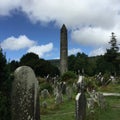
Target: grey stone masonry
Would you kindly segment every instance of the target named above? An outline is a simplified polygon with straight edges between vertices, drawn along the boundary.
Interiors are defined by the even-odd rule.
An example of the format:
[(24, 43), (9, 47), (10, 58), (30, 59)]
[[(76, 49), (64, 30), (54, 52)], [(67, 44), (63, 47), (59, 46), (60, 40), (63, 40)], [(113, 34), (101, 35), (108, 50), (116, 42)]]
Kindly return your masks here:
[(60, 71), (62, 76), (65, 72), (69, 71), (68, 70), (68, 59), (67, 61), (68, 53), (68, 46), (67, 33), (67, 29), (65, 25), (63, 23), (63, 25), (60, 31)]
[(22, 66), (18, 68), (17, 68), (15, 72), (14, 73), (14, 79), (12, 89), (12, 109), (11, 107), (12, 113), (12, 120), (40, 120), (40, 116), (39, 95), (38, 82), (33, 71), (30, 67), (26, 66)]

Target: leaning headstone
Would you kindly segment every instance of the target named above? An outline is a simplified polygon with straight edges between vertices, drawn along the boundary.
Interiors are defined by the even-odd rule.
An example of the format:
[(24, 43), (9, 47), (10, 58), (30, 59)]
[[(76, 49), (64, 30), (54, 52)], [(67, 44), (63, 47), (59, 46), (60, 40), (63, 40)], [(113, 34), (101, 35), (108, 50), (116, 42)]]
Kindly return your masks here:
[(14, 79), (12, 89), (12, 120), (40, 120), (40, 116), (39, 95), (38, 82), (33, 71), (30, 67), (26, 66), (22, 66), (18, 68), (17, 68), (14, 74)]
[(78, 93), (76, 97), (76, 120), (85, 120), (86, 118), (86, 98), (84, 93)]

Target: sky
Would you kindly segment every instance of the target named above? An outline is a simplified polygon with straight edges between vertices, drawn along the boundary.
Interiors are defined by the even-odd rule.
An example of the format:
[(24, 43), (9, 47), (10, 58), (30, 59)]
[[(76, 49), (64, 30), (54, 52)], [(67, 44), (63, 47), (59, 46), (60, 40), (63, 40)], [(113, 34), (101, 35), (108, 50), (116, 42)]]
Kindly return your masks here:
[(111, 37), (111, 33), (114, 32), (117, 40), (118, 44), (120, 44), (120, 0), (11, 0), (0, 0), (0, 45), (8, 60), (19, 60), (23, 55), (27, 53), (32, 52), (39, 55), (39, 57), (47, 60), (52, 59), (58, 59), (60, 55), (60, 30), (63, 24), (65, 24), (67, 28), (68, 32), (68, 55), (75, 54), (78, 52), (83, 52), (89, 56), (103, 55), (106, 51), (106, 47), (107, 48), (111, 47), (108, 43)]

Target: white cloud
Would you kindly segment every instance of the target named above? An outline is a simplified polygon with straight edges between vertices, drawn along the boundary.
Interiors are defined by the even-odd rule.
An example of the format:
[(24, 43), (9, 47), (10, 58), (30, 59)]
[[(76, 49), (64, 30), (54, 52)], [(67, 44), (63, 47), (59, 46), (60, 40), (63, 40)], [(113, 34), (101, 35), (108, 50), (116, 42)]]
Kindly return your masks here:
[(81, 45), (87, 46), (91, 46), (97, 48), (101, 47), (105, 48), (105, 46), (108, 42), (110, 40), (110, 36), (111, 32), (115, 32), (117, 37), (118, 42), (120, 43), (120, 34), (119, 36), (120, 30), (120, 22), (119, 24), (120, 18), (120, 0), (63, 0), (65, 1), (59, 0), (11, 0), (1, 0), (0, 3), (0, 15), (10, 15), (13, 13), (10, 11), (19, 10), (25, 13), (30, 20), (34, 23), (38, 22), (43, 23), (48, 23), (52, 21), (54, 21), (55, 24), (60, 26), (60, 25), (64, 23), (72, 32), (71, 36), (73, 40)]
[(11, 0), (13, 1), (9, 0), (0, 0), (0, 15), (4, 16), (9, 15), (10, 15), (12, 10), (17, 9), (19, 9), (21, 2), (21, 0)]
[(120, 29), (118, 29), (118, 26), (116, 27), (111, 30), (105, 30), (101, 28), (96, 27), (98, 28), (87, 27), (79, 29), (72, 31), (71, 37), (72, 39), (73, 40), (81, 45), (88, 46), (88, 47), (91, 46), (95, 48), (97, 47), (101, 47), (101, 46), (105, 47), (107, 46), (109, 41), (110, 41), (111, 37), (111, 32), (115, 32), (116, 38), (119, 44), (120, 42), (120, 36), (119, 32), (120, 34)]
[(1, 42), (1, 48), (4, 50), (9, 50), (13, 52), (20, 50), (27, 49), (27, 52), (32, 52), (39, 55), (39, 57), (42, 57), (45, 56), (43, 57), (47, 56), (45, 57), (51, 56), (50, 50), (51, 52), (53, 49), (53, 43), (49, 43), (44, 45), (37, 45), (39, 44), (34, 41), (36, 40), (30, 40), (27, 36), (23, 35), (21, 35), (17, 38), (13, 36), (6, 39)]
[(120, 9), (118, 6), (120, 5), (120, 2), (116, 0), (115, 1), (117, 2), (113, 2), (113, 0), (106, 0), (102, 1), (94, 0), (63, 0), (65, 1), (57, 0), (50, 0), (52, 1), (46, 0), (25, 0), (25, 1), (21, 3), (22, 12), (23, 10), (33, 22), (41, 21), (42, 22), (46, 22), (54, 21), (58, 24), (60, 25), (64, 23), (68, 26), (74, 28), (74, 27), (78, 27), (84, 25), (102, 26), (102, 28), (110, 28), (115, 25), (116, 21), (116, 17), (118, 16), (117, 11), (119, 11)]
[(101, 48), (96, 49), (90, 52), (89, 55), (90, 56), (91, 56), (104, 55), (106, 51), (105, 49), (101, 47)]
[(78, 49), (74, 48), (69, 50), (68, 51), (68, 55), (77, 54), (79, 51), (81, 53), (82, 52), (81, 49), (77, 48)]
[(26, 52), (31, 52), (35, 53), (39, 55), (39, 57), (43, 57), (44, 54), (49, 52), (52, 51), (53, 47), (53, 43), (47, 43), (49, 44), (38, 46), (33, 46)]
[(32, 46), (36, 44), (35, 41), (31, 40), (26, 36), (25, 35), (21, 35), (17, 38), (13, 36), (8, 38), (2, 41), (4, 42), (1, 43), (1, 47), (4, 49), (9, 50), (18, 50), (31, 47)]
[(102, 26), (102, 28), (109, 28), (113, 27), (116, 23), (116, 18), (119, 16), (118, 11), (120, 11), (120, 1), (118, 0), (106, 0), (102, 1), (98, 0), (63, 0), (65, 1), (57, 0), (14, 0), (5, 0), (1, 0), (0, 3), (0, 15), (6, 15), (10, 14), (10, 11), (15, 9), (20, 10), (26, 13), (27, 16), (34, 22), (44, 22), (48, 23), (52, 21), (55, 21), (57, 25), (58, 24), (60, 25), (64, 23), (68, 26), (73, 28), (78, 27), (85, 25)]
[(72, 32), (71, 36), (73, 40), (82, 45), (89, 46), (93, 46), (91, 45), (95, 46), (99, 46), (104, 45), (107, 43), (108, 43), (110, 36), (111, 32), (110, 34), (110, 31), (102, 30), (104, 29), (98, 28), (87, 27), (79, 29), (72, 31)]

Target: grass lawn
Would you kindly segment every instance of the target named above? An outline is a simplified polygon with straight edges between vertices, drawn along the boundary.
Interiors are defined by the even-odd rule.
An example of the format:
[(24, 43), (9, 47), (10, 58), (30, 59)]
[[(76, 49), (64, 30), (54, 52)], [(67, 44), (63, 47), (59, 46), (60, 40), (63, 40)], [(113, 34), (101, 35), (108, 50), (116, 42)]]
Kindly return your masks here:
[(75, 117), (75, 99), (70, 100), (66, 100), (68, 99), (64, 96), (64, 102), (59, 105), (57, 105), (56, 106), (55, 101), (53, 97), (50, 99), (46, 99), (47, 103), (49, 104), (47, 108), (48, 109), (41, 108), (41, 115), (42, 113), (41, 118), (43, 120), (73, 120)]
[(105, 92), (112, 93), (110, 92), (115, 93), (120, 93), (120, 84), (110, 84), (107, 86), (103, 86), (98, 89), (98, 90), (102, 92)]
[[(71, 100), (67, 100), (66, 96), (64, 96), (64, 102), (59, 105), (56, 105), (55, 102), (54, 97), (51, 96), (51, 97), (45, 100), (46, 101), (48, 105), (47, 108), (45, 108), (41, 107), (41, 120), (75, 120), (75, 95), (73, 95), (73, 99)], [(107, 108), (102, 110), (98, 109), (95, 119), (86, 118), (88, 119), (86, 120), (120, 120), (120, 97), (105, 97), (107, 105)], [(100, 88), (100, 91), (108, 92), (110, 88), (110, 93), (111, 91), (114, 92), (120, 92), (120, 85), (109, 85), (111, 86), (107, 86), (107, 88)], [(41, 105), (43, 101), (44, 101), (41, 97)]]
[(107, 97), (106, 100), (108, 103), (108, 108), (105, 110), (100, 112), (102, 113), (99, 115), (99, 120), (120, 120), (120, 97)]

